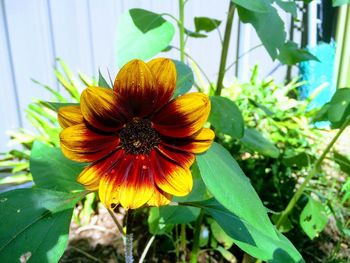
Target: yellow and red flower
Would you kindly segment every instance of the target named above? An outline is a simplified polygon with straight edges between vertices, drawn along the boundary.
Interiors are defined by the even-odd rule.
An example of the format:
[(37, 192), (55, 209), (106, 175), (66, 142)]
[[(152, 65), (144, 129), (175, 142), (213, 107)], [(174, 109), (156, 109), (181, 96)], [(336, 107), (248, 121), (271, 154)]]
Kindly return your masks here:
[(206, 151), (210, 146), (214, 138), (213, 131), (203, 126), (207, 120), (210, 110), (210, 99), (203, 93), (191, 93), (172, 99), (176, 85), (176, 69), (174, 64), (170, 59), (159, 58), (146, 63), (139, 60), (134, 60), (126, 64), (120, 71), (115, 80), (113, 89), (98, 87), (89, 87), (82, 92), (80, 106), (67, 106), (60, 109), (58, 115), (59, 124), (64, 128), (60, 135), (61, 149), (66, 157), (77, 162), (89, 162), (90, 164), (82, 171), (77, 180), (89, 190), (98, 190), (100, 199), (108, 208), (113, 209), (118, 203), (127, 209), (134, 209), (147, 204), (151, 206), (159, 206), (168, 204), (173, 196), (186, 196), (192, 189), (192, 178), (190, 167), (194, 161), (196, 154)]

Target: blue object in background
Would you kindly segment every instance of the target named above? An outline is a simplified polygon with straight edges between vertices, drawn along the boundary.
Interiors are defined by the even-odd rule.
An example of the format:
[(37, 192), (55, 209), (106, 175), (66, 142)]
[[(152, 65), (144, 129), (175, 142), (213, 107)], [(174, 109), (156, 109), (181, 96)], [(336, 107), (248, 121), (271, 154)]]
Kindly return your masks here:
[(336, 49), (336, 46), (334, 40), (330, 43), (321, 43), (314, 47), (308, 47), (307, 50), (318, 58), (321, 62), (315, 61), (305, 61), (300, 63), (299, 66), (300, 72), (303, 80), (308, 82), (300, 88), (301, 94), (301, 99), (305, 99), (310, 97), (310, 96), (318, 87), (327, 82), (329, 85), (319, 92), (319, 93), (313, 100), (310, 104), (308, 108), (310, 110), (315, 108), (319, 108), (329, 101), (336, 90), (334, 78), (333, 74)]

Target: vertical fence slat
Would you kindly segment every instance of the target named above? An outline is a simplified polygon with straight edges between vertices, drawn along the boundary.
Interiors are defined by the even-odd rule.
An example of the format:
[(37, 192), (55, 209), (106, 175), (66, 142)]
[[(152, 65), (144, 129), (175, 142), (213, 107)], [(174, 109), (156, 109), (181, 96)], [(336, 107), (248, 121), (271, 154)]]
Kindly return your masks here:
[(93, 59), (96, 65), (96, 69), (100, 68), (101, 72), (107, 79), (108, 77), (108, 71), (110, 74), (113, 81), (114, 77), (117, 72), (116, 55), (116, 43), (117, 22), (119, 18), (122, 13), (122, 6), (120, 1), (108, 0), (104, 1), (94, 0), (89, 0), (90, 25), (93, 50)]
[(21, 125), (21, 117), (20, 115), (18, 98), (16, 90), (16, 81), (13, 70), (12, 52), (10, 48), (9, 43), (7, 27), (7, 18), (4, 1), (2, 0), (0, 2), (0, 70), (1, 81), (0, 90), (1, 97), (0, 100), (0, 145), (0, 152), (6, 151), (7, 147), (8, 138), (6, 134), (5, 134), (7, 130), (16, 128)]
[(88, 1), (77, 1), (67, 0), (53, 1), (51, 0), (50, 3), (52, 26), (54, 37), (54, 43), (56, 51), (56, 55), (60, 58), (70, 67), (73, 72), (81, 72), (89, 76), (95, 75), (96, 71), (93, 61), (92, 47), (89, 23), (89, 18)]
[(48, 99), (50, 98), (49, 94), (36, 84), (31, 81), (32, 77), (55, 88), (55, 80), (52, 71), (53, 62), (52, 57), (52, 51), (50, 47), (49, 31), (47, 17), (47, 6), (45, 0), (38, 0), (16, 1), (8, 1), (5, 2), (5, 11), (7, 15), (9, 38), (9, 42), (11, 47), (14, 69), (14, 75), (16, 79), (19, 101), (19, 106), (23, 121), (24, 127), (31, 127), (25, 116), (25, 109), (30, 102), (35, 98)]

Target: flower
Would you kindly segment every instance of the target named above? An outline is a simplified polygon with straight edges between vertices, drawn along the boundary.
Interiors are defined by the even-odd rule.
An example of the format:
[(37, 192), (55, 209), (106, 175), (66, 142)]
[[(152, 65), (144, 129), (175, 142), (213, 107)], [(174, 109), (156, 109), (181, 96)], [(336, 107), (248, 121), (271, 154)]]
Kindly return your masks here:
[(172, 99), (176, 85), (176, 69), (174, 64), (170, 59), (158, 58), (146, 63), (140, 60), (133, 60), (126, 64), (120, 71), (115, 80), (113, 89), (98, 87), (88, 87), (81, 93), (81, 101), (79, 106), (67, 106), (59, 109), (58, 118), (60, 125), (64, 128), (60, 134), (61, 149), (66, 157), (77, 162), (86, 162), (90, 163), (76, 179), (88, 189), (93, 191), (98, 190), (100, 199), (107, 208), (113, 209), (118, 203), (127, 209), (135, 209), (144, 205), (159, 206), (168, 204), (173, 196), (184, 196), (191, 192), (193, 183), (190, 167), (193, 163), (196, 154), (206, 151), (210, 146), (214, 138), (214, 132), (208, 128), (203, 128), (210, 111), (210, 101), (207, 95), (200, 93), (190, 93)]

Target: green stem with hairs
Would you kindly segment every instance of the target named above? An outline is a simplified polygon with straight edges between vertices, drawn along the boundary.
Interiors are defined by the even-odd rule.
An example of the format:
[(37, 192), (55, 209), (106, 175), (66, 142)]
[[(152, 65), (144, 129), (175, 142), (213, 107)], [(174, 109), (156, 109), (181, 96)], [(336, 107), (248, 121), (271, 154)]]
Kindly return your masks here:
[(185, 58), (185, 41), (184, 37), (185, 33), (184, 22), (184, 13), (185, 1), (183, 0), (179, 0), (179, 21), (178, 25), (179, 27), (179, 32), (180, 50), (180, 61), (183, 62), (184, 62)]
[(327, 146), (320, 157), (319, 158), (314, 165), (313, 168), (305, 179), (304, 181), (299, 188), (295, 193), (289, 202), (287, 206), (282, 212), (275, 226), (279, 229), (288, 216), (292, 211), (297, 202), (304, 192), (305, 188), (308, 184), (311, 179), (317, 174), (323, 161), (326, 157), (326, 156), (329, 152), (347, 126), (350, 122), (350, 117), (348, 117), (344, 122), (335, 136), (332, 140)]
[(128, 263), (132, 263), (134, 262), (133, 255), (133, 235), (131, 232), (131, 211), (128, 210), (126, 213), (126, 223), (125, 221), (126, 229), (126, 233), (124, 239), (125, 258), (125, 262)]
[(223, 81), (225, 73), (227, 59), (229, 44), (231, 36), (232, 27), (234, 14), (235, 10), (235, 6), (233, 2), (231, 1), (230, 0), (226, 24), (224, 37), (222, 47), (222, 49), (220, 61), (219, 71), (216, 89), (215, 91), (215, 95), (221, 95), (221, 93), (223, 86)]

